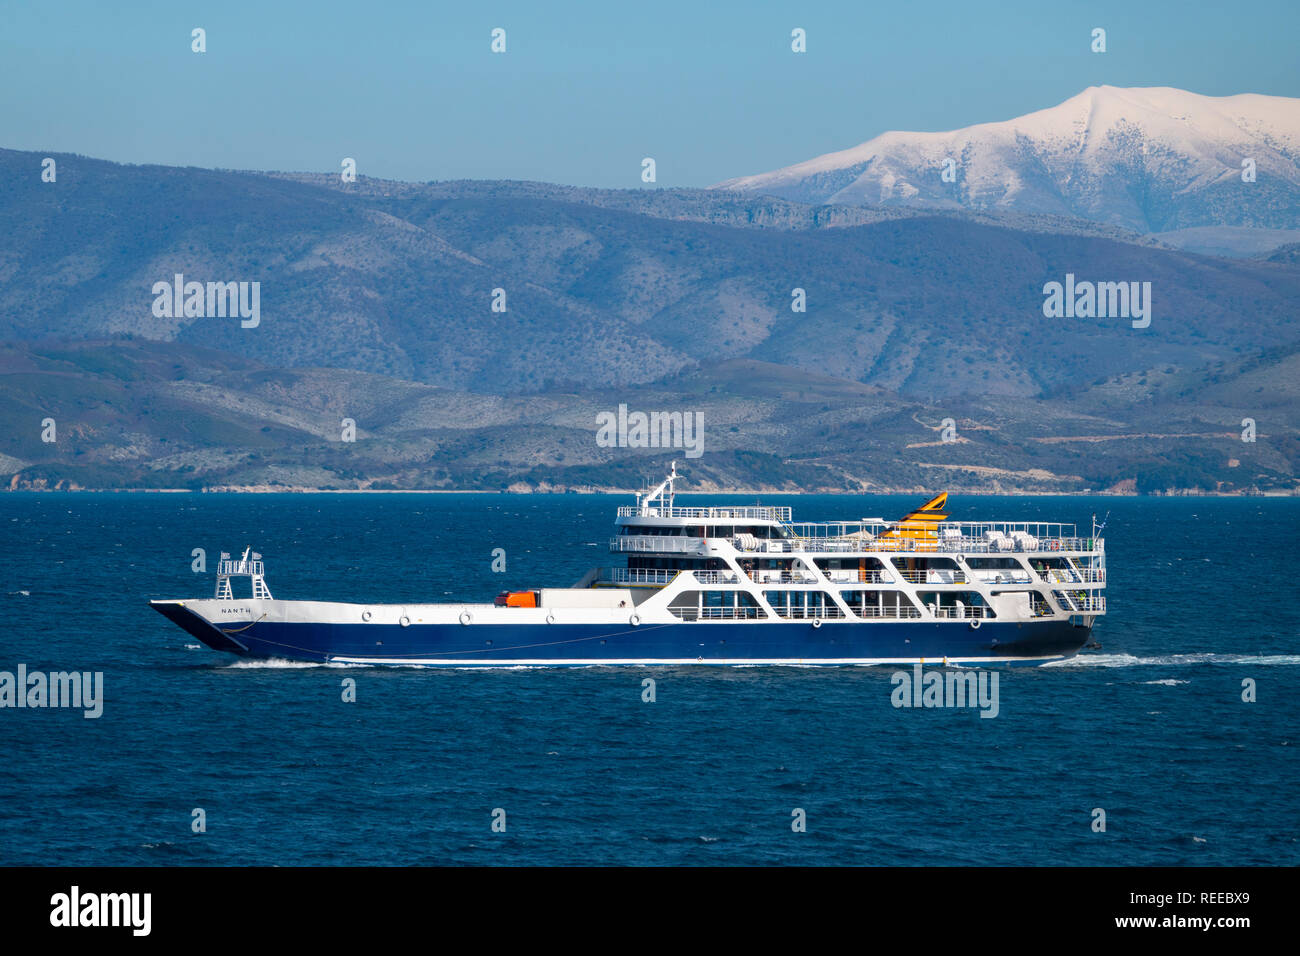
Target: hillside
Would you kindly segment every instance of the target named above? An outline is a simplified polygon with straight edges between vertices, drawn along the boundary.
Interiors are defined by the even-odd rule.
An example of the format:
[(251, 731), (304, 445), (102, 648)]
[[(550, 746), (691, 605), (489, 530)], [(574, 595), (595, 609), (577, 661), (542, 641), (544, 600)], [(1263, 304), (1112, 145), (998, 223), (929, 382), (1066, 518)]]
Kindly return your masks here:
[[(0, 202), (0, 472), (12, 486), (197, 487), (268, 484), (316, 487), (630, 487), (671, 455), (595, 444), (596, 414), (619, 407), (700, 412), (705, 421), (706, 453), (690, 465), (697, 480), (721, 487), (954, 487), (1074, 490), (1120, 487), (1291, 488), (1296, 478), (1296, 303), (1300, 298), (1300, 260), (1284, 251), (1244, 262), (1177, 252), (1111, 227), (1040, 214), (825, 208), (709, 190), (591, 190), (523, 183), (341, 183), (334, 177), (127, 166), (61, 155), (57, 183), (39, 181), (40, 155), (0, 150), (0, 170), (10, 185)], [(1071, 274), (1090, 281), (1151, 282), (1152, 325), (1136, 330), (1128, 319), (1044, 319), (1042, 286)], [(178, 273), (197, 281), (260, 282), (260, 323), (247, 329), (236, 318), (156, 317), (152, 287)], [(1238, 439), (1242, 417), (1257, 419), (1260, 441), (1247, 446)], [(44, 417), (58, 421), (58, 443), (39, 441)], [(955, 419), (959, 441), (934, 438), (943, 419)], [(356, 420), (357, 442), (339, 441), (341, 419)], [(506, 290), (507, 312), (490, 310), (494, 288)], [(791, 311), (792, 289), (805, 289), (807, 311)]]
[[(1031, 396), (1076, 382), (1163, 366), (1198, 367), (1292, 339), (1300, 273), (1291, 263), (1218, 260), (1095, 235), (1047, 231), (925, 214), (833, 227), (761, 228), (711, 222), (686, 218), (684, 207), (716, 211), (713, 196), (629, 191), (623, 205), (679, 206), (678, 219), (580, 201), (581, 190), (535, 196), (510, 187), (377, 186), (355, 191), (269, 176), (111, 164), (62, 156), (57, 185), (25, 174), (40, 165), (36, 154), (0, 153), (0, 170), (12, 184), (0, 209), (0, 338), (15, 341), (128, 334), (213, 348), (276, 367), (335, 367), (486, 393), (645, 385), (721, 359), (750, 358), (874, 384), (914, 398), (971, 394)], [(1126, 320), (1044, 320), (1042, 286), (1069, 273), (1093, 280), (1153, 282), (1154, 322), (1138, 335)], [(261, 324), (248, 330), (235, 320), (155, 317), (151, 288), (179, 273), (192, 280), (261, 282)], [(814, 211), (759, 199), (754, 212), (807, 223)], [(807, 312), (790, 310), (794, 288), (806, 290)], [(505, 290), (507, 312), (490, 310), (496, 288)]]
[[(1044, 399), (969, 398), (938, 404), (909, 401), (878, 387), (752, 360), (730, 360), (644, 388), (490, 396), (369, 374), (329, 369), (274, 369), (196, 347), (126, 338), (107, 341), (39, 343), (0, 349), (0, 471), (11, 488), (210, 488), (259, 486), (291, 488), (590, 490), (639, 487), (677, 457), (695, 489), (1062, 491), (1202, 489), (1222, 491), (1290, 489), (1300, 466), (1300, 442), (1294, 425), (1300, 406), (1300, 349), (1218, 368), (1210, 381), (1174, 370), (1122, 377)], [(683, 450), (608, 448), (597, 444), (597, 415), (621, 404), (641, 410), (688, 410), (702, 417), (703, 456), (687, 459)], [(1255, 396), (1248, 412), (1259, 422), (1255, 444), (1240, 441), (1241, 394)], [(57, 422), (57, 443), (41, 442), (41, 421)], [(941, 441), (945, 417), (956, 425), (955, 441)], [(343, 442), (343, 419), (355, 421), (355, 441)]]

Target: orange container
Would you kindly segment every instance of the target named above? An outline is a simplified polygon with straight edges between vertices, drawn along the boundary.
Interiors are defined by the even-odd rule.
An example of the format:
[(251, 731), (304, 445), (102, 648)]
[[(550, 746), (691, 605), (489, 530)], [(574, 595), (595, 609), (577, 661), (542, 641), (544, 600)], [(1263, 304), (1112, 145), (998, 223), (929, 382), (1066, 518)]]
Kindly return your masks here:
[(537, 595), (536, 591), (523, 591), (521, 592), (506, 592), (497, 599), (498, 606), (521, 607), (535, 608), (538, 606)]

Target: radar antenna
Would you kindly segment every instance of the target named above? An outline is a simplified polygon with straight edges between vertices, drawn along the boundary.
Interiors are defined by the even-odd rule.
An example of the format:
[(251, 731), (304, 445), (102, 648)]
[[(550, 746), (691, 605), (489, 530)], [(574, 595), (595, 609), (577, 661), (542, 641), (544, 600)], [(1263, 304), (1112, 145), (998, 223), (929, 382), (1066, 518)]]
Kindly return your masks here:
[[(641, 515), (658, 514), (663, 509), (672, 509), (675, 497), (674, 482), (679, 476), (676, 471), (676, 463), (674, 459), (671, 464), (670, 472), (664, 480), (638, 502), (638, 510)], [(651, 504), (658, 498), (658, 507), (652, 513)]]

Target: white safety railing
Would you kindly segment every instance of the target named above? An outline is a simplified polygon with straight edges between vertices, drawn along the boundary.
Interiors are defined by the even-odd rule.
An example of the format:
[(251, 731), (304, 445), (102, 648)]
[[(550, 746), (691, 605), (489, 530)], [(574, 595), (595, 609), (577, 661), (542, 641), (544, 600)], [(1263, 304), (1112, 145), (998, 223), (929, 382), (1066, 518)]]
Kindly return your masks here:
[(614, 552), (684, 553), (699, 554), (705, 551), (703, 539), (694, 537), (649, 535), (621, 535), (610, 538), (610, 550)]
[(652, 517), (675, 518), (737, 519), (788, 522), (791, 516), (791, 508), (782, 506), (680, 507), (657, 506), (652, 504), (640, 510), (635, 506), (620, 506), (617, 511), (618, 517), (648, 516)]
[(973, 606), (969, 605), (959, 608), (955, 607), (935, 606), (930, 608), (935, 618), (942, 619), (982, 619), (994, 617), (991, 609), (985, 606)]
[(697, 581), (703, 584), (741, 584), (741, 576), (735, 572), (723, 571), (708, 571), (696, 570), (691, 572)]
[(748, 576), (756, 583), (763, 584), (810, 584), (819, 582), (821, 578), (811, 572), (802, 570), (790, 571), (757, 569)]
[(849, 604), (850, 608), (854, 614), (861, 618), (917, 619), (922, 617), (921, 612), (916, 607), (904, 606), (900, 607), (890, 606), (879, 607), (869, 605), (865, 607)]
[(603, 583), (627, 584), (636, 585), (665, 585), (672, 582), (682, 571), (671, 569), (645, 569), (611, 568), (602, 570), (599, 574), (597, 580)]
[(899, 575), (903, 581), (910, 583), (931, 584), (963, 584), (968, 582), (964, 572), (956, 569), (896, 569), (895, 573)]
[(720, 620), (759, 619), (767, 617), (761, 608), (754, 606), (728, 607), (675, 607), (671, 606), (667, 609), (678, 618), (685, 621), (704, 620)]
[(788, 620), (841, 619), (845, 617), (844, 613), (837, 605), (829, 604), (830, 605), (808, 607), (794, 606), (773, 605), (773, 609), (778, 617)]

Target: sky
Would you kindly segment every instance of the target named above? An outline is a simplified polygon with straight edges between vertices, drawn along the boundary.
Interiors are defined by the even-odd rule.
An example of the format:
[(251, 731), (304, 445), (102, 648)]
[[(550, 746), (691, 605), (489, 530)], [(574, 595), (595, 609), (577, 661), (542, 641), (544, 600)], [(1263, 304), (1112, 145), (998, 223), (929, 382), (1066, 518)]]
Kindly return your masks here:
[[(891, 129), (935, 131), (1000, 120), (1053, 106), (1091, 85), (1173, 86), (1212, 96), (1250, 92), (1300, 97), (1300, 0), (1270, 0), (1228, 5), (1197, 0), (926, 2), (614, 2), (275, 2), (27, 2), (0, 0), (0, 148), (75, 153), (122, 162), (243, 169), (339, 172), (343, 157), (355, 158), (360, 175), (402, 180), (513, 179), (618, 188), (641, 188), (642, 158), (655, 158), (658, 186), (706, 186), (731, 177), (763, 172), (851, 146)], [(791, 30), (806, 30), (807, 53), (791, 52)], [(1090, 51), (1095, 26), (1106, 29), (1107, 52)], [(191, 30), (205, 29), (207, 52), (191, 52)], [(506, 53), (491, 52), (492, 29), (505, 29)]]

